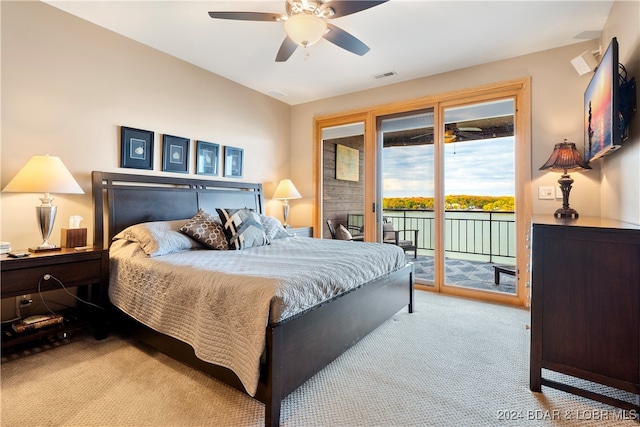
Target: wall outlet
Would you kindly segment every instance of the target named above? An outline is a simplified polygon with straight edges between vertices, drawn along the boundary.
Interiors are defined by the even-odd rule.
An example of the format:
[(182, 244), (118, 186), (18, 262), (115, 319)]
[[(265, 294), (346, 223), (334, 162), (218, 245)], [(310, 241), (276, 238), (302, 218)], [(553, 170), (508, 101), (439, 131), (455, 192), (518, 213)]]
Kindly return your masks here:
[(18, 309), (26, 307), (31, 306), (32, 302), (31, 295), (29, 294), (25, 294), (20, 296), (16, 297), (16, 309)]
[(562, 190), (559, 186), (557, 187), (556, 188), (556, 199), (563, 199), (563, 195)]
[(539, 189), (538, 199), (543, 200), (551, 200), (555, 199), (554, 188), (553, 186), (540, 186)]

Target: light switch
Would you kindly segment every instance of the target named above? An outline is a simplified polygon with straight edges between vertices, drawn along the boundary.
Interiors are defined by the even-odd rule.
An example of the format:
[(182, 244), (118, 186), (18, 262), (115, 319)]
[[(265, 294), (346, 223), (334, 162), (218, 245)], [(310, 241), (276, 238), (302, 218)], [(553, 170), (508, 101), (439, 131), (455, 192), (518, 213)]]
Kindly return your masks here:
[(539, 191), (538, 198), (541, 200), (551, 200), (555, 199), (554, 188), (553, 186), (541, 186), (539, 187)]
[(559, 187), (556, 187), (556, 199), (563, 199), (563, 196), (561, 187), (557, 186)]

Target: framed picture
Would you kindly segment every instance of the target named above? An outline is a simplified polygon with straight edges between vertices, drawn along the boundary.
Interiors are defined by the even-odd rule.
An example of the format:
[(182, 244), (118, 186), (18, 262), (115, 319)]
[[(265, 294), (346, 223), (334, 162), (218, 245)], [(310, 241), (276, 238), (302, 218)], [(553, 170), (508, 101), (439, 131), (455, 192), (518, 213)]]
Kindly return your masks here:
[(216, 176), (218, 175), (219, 153), (219, 144), (202, 141), (197, 141), (196, 150), (196, 173), (203, 175), (211, 175)]
[(224, 177), (241, 178), (243, 175), (243, 149), (234, 147), (224, 146)]
[(163, 135), (163, 171), (183, 173), (188, 173), (189, 163), (189, 139), (170, 135)]
[(350, 181), (359, 181), (359, 156), (360, 154), (358, 149), (351, 148), (340, 144), (336, 144), (336, 179)]
[(154, 133), (150, 131), (121, 126), (121, 167), (125, 168), (148, 169), (153, 169), (154, 137)]

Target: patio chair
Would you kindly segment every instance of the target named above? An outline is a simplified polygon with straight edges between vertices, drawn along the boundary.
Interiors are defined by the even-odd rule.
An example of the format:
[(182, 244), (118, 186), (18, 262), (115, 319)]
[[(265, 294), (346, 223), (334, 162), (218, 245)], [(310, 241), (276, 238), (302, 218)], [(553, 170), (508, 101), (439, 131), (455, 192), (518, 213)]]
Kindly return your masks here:
[(332, 239), (337, 239), (335, 227), (333, 225), (332, 221), (328, 219), (327, 221), (326, 219), (326, 223), (330, 232)]
[(364, 241), (363, 235), (352, 235), (350, 231), (341, 224), (338, 225), (338, 229), (334, 226), (332, 220), (328, 219), (326, 222), (330, 232), (332, 239), (342, 240), (359, 241)]
[[(415, 229), (395, 230), (392, 222), (385, 221), (383, 224), (383, 242), (385, 243), (394, 244), (402, 248), (405, 252), (410, 251), (414, 251), (414, 259), (417, 258), (417, 250), (418, 234), (419, 230)], [(400, 233), (403, 233), (403, 237), (412, 232), (413, 232), (413, 240), (408, 240), (400, 239)]]

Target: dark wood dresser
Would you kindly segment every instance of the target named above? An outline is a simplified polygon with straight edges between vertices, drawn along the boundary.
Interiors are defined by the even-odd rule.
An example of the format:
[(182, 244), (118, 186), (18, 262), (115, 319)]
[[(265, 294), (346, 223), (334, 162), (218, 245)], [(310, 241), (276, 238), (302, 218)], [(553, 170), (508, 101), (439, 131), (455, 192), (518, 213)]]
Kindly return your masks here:
[[(540, 392), (543, 385), (585, 397), (637, 413), (640, 407), (640, 226), (607, 219), (586, 217), (572, 220), (561, 220), (548, 216), (534, 216), (532, 229), (531, 336), (530, 371), (530, 390)], [(582, 383), (556, 374), (553, 380), (543, 377), (543, 369), (629, 392), (631, 397), (630, 401), (612, 397), (610, 393), (597, 393), (590, 387), (582, 387)]]

